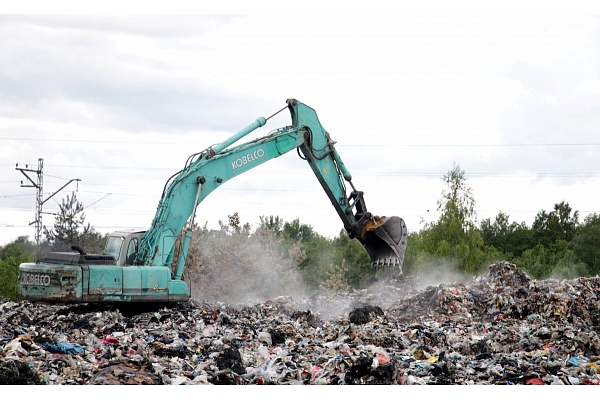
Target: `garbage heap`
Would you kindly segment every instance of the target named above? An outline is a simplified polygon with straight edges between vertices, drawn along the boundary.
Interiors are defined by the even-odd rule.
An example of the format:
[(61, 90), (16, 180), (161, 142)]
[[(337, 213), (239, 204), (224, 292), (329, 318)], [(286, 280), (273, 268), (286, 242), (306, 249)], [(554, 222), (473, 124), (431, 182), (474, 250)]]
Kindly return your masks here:
[(489, 266), (488, 273), (463, 282), (416, 289), (417, 279), (397, 277), (378, 284), (376, 288), (326, 296), (320, 295), (298, 299), (280, 297), (245, 305), (192, 301), (170, 307), (143, 309), (138, 305), (130, 308), (87, 304), (77, 306), (38, 304), (0, 300), (0, 384), (94, 385), (263, 385), (443, 384), (448, 385), (595, 385), (600, 383), (600, 277), (565, 280), (532, 280), (512, 263), (500, 262)]

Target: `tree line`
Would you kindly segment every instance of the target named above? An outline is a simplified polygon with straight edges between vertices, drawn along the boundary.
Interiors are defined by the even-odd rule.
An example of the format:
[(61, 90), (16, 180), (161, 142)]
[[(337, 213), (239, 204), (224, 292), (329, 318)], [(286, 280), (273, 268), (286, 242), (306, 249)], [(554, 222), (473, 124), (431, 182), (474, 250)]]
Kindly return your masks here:
[[(424, 276), (447, 266), (466, 277), (483, 273), (491, 263), (504, 260), (512, 262), (534, 279), (569, 279), (581, 276), (596, 276), (600, 270), (600, 214), (590, 214), (580, 221), (579, 213), (565, 201), (555, 204), (552, 210), (539, 210), (530, 227), (524, 222), (511, 221), (509, 215), (501, 211), (492, 219), (477, 220), (475, 198), (467, 181), (465, 171), (456, 164), (442, 177), (445, 187), (437, 204), (439, 218), (433, 222), (422, 221), (420, 230), (410, 232), (403, 270), (404, 275)], [(199, 297), (234, 299), (236, 294), (252, 292), (261, 297), (273, 295), (283, 290), (288, 293), (294, 288), (305, 292), (318, 291), (335, 292), (364, 287), (385, 275), (396, 274), (397, 270), (373, 269), (369, 257), (358, 240), (350, 239), (343, 229), (333, 238), (322, 236), (310, 226), (297, 219), (286, 221), (278, 216), (262, 216), (256, 229), (243, 222), (236, 211), (224, 222), (219, 221), (219, 230), (196, 226), (186, 262), (186, 278), (192, 281), (192, 291)], [(82, 206), (74, 193), (62, 201), (53, 228), (44, 231), (45, 237), (41, 251), (42, 255), (49, 251), (69, 251), (71, 245), (78, 245), (90, 253), (102, 253), (108, 235), (99, 234), (85, 219)], [(0, 248), (0, 295), (15, 299), (19, 263), (35, 259), (35, 244), (24, 236)]]

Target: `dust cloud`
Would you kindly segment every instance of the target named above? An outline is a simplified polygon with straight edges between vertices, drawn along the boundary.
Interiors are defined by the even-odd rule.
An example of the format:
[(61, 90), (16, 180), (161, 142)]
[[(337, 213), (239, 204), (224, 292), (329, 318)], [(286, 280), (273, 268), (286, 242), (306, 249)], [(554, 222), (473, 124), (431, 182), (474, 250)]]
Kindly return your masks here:
[[(212, 302), (216, 301), (231, 304), (252, 305), (282, 296), (299, 305), (301, 299), (310, 298), (312, 311), (324, 317), (330, 317), (342, 315), (362, 304), (355, 304), (346, 293), (330, 293), (326, 296), (310, 291), (303, 279), (299, 266), (304, 256), (297, 245), (289, 251), (284, 249), (274, 232), (260, 226), (253, 234), (246, 230), (235, 231), (225, 228), (220, 231), (205, 232), (194, 237), (188, 253), (186, 279), (189, 283), (193, 299)], [(429, 259), (419, 261), (415, 269), (419, 273), (413, 276), (404, 276), (392, 273), (359, 290), (363, 291), (382, 307), (404, 298), (410, 291), (423, 289), (429, 286), (434, 286), (471, 281), (474, 275), (462, 273), (455, 262), (445, 259)]]
[(231, 303), (253, 304), (278, 297), (285, 296), (296, 298), (307, 295), (307, 291), (298, 267), (301, 260), (299, 249), (293, 248), (288, 253), (280, 244), (275, 234), (267, 229), (259, 227), (251, 236), (248, 231), (233, 231), (226, 229), (216, 232), (205, 233), (192, 242), (188, 255), (188, 277), (193, 298), (198, 300), (215, 301)]
[(420, 290), (430, 286), (437, 286), (441, 284), (448, 284), (460, 282), (468, 282), (473, 278), (473, 274), (466, 274), (458, 269), (458, 264), (454, 261), (446, 259), (434, 259), (419, 263), (416, 269), (418, 272), (416, 276), (418, 280), (416, 288)]

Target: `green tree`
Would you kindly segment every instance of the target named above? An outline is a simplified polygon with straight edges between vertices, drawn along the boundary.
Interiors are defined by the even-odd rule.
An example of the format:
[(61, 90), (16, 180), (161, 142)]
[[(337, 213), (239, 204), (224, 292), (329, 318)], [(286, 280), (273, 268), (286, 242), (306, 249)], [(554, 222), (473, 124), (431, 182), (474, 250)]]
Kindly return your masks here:
[(83, 234), (79, 236), (79, 244), (87, 253), (92, 254), (101, 254), (104, 252), (106, 243), (110, 234), (102, 234), (96, 231), (94, 227), (90, 226)]
[(345, 260), (343, 260), (341, 265), (335, 265), (331, 264), (329, 269), (326, 273), (328, 278), (320, 284), (320, 289), (326, 293), (335, 293), (348, 291), (350, 288), (347, 277), (348, 271)]
[(35, 244), (29, 240), (28, 236), (19, 236), (16, 240), (0, 248), (0, 259), (6, 260), (11, 256), (19, 256), (24, 254), (30, 256), (32, 259), (35, 254)]
[(20, 237), (15, 241), (8, 244), (0, 249), (0, 296), (8, 297), (13, 300), (17, 300), (17, 285), (19, 266), (21, 263), (33, 261), (35, 250), (35, 245), (28, 241), (26, 237)]
[(560, 253), (560, 258), (557, 259), (556, 265), (552, 272), (551, 276), (560, 279), (573, 279), (582, 276), (588, 276), (588, 269), (585, 263), (581, 262), (572, 250), (566, 249), (564, 252)]
[(600, 273), (600, 215), (595, 213), (587, 216), (584, 221), (578, 232), (572, 241), (573, 250), (576, 256), (588, 266), (589, 273), (593, 275)]
[(414, 231), (408, 233), (408, 242), (411, 246), (407, 246), (403, 266), (403, 273), (406, 275), (416, 275), (419, 271), (421, 267), (420, 258), (423, 254), (429, 254), (425, 245), (424, 240), (424, 236), (423, 231), (418, 232)]
[(573, 211), (569, 204), (564, 201), (554, 205), (554, 210), (550, 212), (542, 210), (537, 214), (532, 225), (535, 240), (542, 245), (547, 246), (558, 240), (571, 241), (575, 235), (579, 222), (578, 220), (579, 216), (579, 211)]
[(536, 246), (523, 252), (522, 255), (515, 260), (516, 265), (530, 275), (533, 279), (545, 279), (549, 277), (552, 271), (554, 258), (549, 250), (541, 244), (537, 244)]
[(533, 230), (524, 222), (518, 223), (514, 222), (510, 224), (508, 241), (510, 253), (516, 257), (520, 256), (524, 251), (536, 245), (533, 236)]
[(483, 239), (475, 224), (476, 223), (475, 200), (471, 189), (467, 184), (464, 172), (456, 162), (452, 169), (442, 178), (446, 186), (442, 193), (442, 197), (438, 202), (439, 220), (426, 225), (423, 231), (424, 249), (433, 255), (456, 261), (460, 270), (470, 273), (476, 273), (482, 268), (483, 254)]
[(301, 223), (299, 219), (297, 218), (292, 221), (284, 223), (282, 233), (286, 239), (289, 239), (293, 241), (301, 240), (304, 241), (308, 241), (316, 234), (312, 226)]
[(508, 253), (509, 251), (507, 241), (509, 233), (509, 215), (502, 212), (499, 212), (495, 218), (494, 222), (492, 223), (490, 218), (484, 219), (480, 224), (480, 229), (485, 245), (492, 246), (504, 253)]
[(500, 211), (492, 223), (490, 218), (483, 220), (480, 224), (480, 230), (485, 246), (490, 246), (498, 250), (502, 254), (505, 259), (510, 260), (521, 255), (526, 250), (535, 245), (533, 241), (533, 231), (523, 222), (519, 224), (518, 223), (509, 221), (509, 215)]
[(44, 226), (44, 233), (48, 242), (50, 242), (52, 251), (71, 251), (71, 246), (76, 245), (82, 247), (89, 253), (102, 251), (104, 242), (106, 237), (97, 232), (89, 223), (85, 224), (84, 206), (78, 199), (74, 191), (71, 196), (67, 195), (62, 201), (59, 207), (59, 211), (56, 216), (53, 228), (49, 230)]
[(271, 216), (260, 216), (259, 218), (261, 225), (264, 225), (268, 229), (272, 231), (277, 235), (279, 235), (282, 233), (284, 222), (284, 220), (278, 216), (269, 215)]
[[(312, 226), (303, 223), (297, 218), (290, 222), (284, 221), (278, 217), (266, 220), (268, 226), (273, 226), (282, 238), (282, 247), (289, 250), (298, 245), (304, 256), (299, 265), (300, 272), (307, 287), (313, 290), (318, 290), (322, 282), (327, 278), (326, 273), (328, 266), (336, 260), (335, 253), (330, 239), (325, 238), (315, 232)], [(281, 229), (277, 229), (280, 225)]]
[[(579, 218), (579, 211), (573, 211), (569, 204), (564, 201), (554, 205), (554, 210), (549, 212), (542, 210), (537, 213), (531, 228), (531, 239), (536, 245), (526, 250), (515, 260), (518, 265), (535, 279), (546, 279), (552, 276), (559, 277), (573, 277), (579, 274), (588, 274), (588, 267), (578, 256), (584, 256), (581, 251), (584, 247), (579, 247), (579, 252), (574, 251), (575, 245), (572, 241), (580, 230), (578, 218)], [(583, 245), (583, 240), (578, 244)]]
[[(300, 269), (304, 281), (308, 288), (314, 291), (319, 289), (321, 282), (326, 279), (326, 272), (329, 265), (335, 262), (337, 259), (332, 243), (331, 239), (315, 234), (311, 239), (301, 242), (301, 246), (304, 252), (306, 257), (300, 264)], [(289, 246), (285, 241), (284, 246)]]
[(347, 272), (347, 282), (353, 287), (359, 287), (375, 275), (377, 270), (371, 267), (371, 260), (367, 252), (359, 241), (355, 239), (351, 239), (345, 230), (341, 229), (337, 237), (333, 239), (332, 244), (335, 256), (333, 264), (345, 267)]

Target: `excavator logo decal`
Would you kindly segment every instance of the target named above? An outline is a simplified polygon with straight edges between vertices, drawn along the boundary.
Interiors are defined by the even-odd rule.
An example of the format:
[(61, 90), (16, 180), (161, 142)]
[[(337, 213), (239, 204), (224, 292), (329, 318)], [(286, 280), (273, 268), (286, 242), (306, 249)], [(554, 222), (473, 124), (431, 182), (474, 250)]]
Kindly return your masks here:
[(35, 274), (34, 274), (27, 273), (22, 275), (22, 277), (21, 282), (26, 285), (34, 285), (49, 286), (50, 284), (50, 279), (49, 275)]
[(264, 157), (265, 153), (263, 149), (258, 149), (258, 150), (243, 156), (231, 162), (232, 169), (235, 169), (241, 167), (241, 166), (258, 159)]

